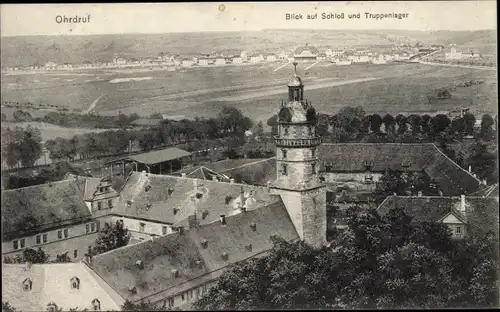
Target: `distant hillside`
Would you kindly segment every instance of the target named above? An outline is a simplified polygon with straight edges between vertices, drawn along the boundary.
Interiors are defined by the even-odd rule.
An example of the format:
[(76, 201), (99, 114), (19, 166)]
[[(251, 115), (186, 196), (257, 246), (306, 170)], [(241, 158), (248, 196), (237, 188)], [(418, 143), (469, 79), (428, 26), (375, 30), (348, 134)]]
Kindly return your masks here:
[(326, 30), (283, 30), (272, 29), (263, 31), (247, 32), (218, 32), (196, 33), (101, 35), (77, 36), (39, 36), (5, 37), (1, 39), (1, 60), (2, 66), (24, 66), (36, 64), (44, 64), (50, 60), (59, 64), (67, 62), (74, 63), (81, 63), (85, 61), (111, 61), (114, 56), (134, 57), (136, 58), (157, 56), (159, 52), (186, 54), (192, 53), (218, 51), (232, 49), (251, 50), (267, 50), (274, 51), (282, 49), (292, 48), (298, 45), (308, 43), (318, 47), (375, 46), (389, 46), (394, 42), (403, 39), (425, 43), (432, 43), (445, 44), (454, 43), (461, 45), (487, 45), (496, 47), (496, 31), (453, 32), (449, 31), (428, 32), (416, 31), (373, 30), (366, 31)]

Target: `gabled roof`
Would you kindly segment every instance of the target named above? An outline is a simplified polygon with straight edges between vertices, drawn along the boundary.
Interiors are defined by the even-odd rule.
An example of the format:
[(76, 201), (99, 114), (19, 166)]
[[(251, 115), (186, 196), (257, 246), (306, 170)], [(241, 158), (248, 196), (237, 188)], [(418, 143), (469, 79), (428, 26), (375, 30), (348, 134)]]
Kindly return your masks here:
[(28, 235), (33, 232), (88, 219), (91, 215), (83, 200), (84, 196), (85, 178), (70, 179), (11, 190), (2, 191), (2, 221), (3, 241), (16, 237)]
[(436, 181), (441, 191), (447, 195), (455, 195), (470, 194), (477, 191), (482, 188), (479, 180), (474, 177), (468, 172), (459, 166), (445, 155), (432, 143), (416, 144), (384, 143), (347, 143), (343, 144), (322, 144), (319, 148), (320, 159), (323, 161), (323, 171), (325, 165), (330, 166), (332, 172), (362, 172), (366, 171), (366, 162), (372, 165), (371, 172), (383, 172), (385, 169), (417, 171), (424, 169), (427, 174)]
[[(116, 294), (109, 288), (101, 287), (102, 283), (93, 276), (82, 262), (76, 263), (34, 264), (27, 270), (25, 264), (2, 264), (2, 300), (8, 301), (12, 306), (22, 311), (46, 311), (49, 302), (53, 302), (66, 311), (72, 308), (86, 309), (93, 310), (92, 300), (99, 299), (102, 310), (111, 310), (120, 308), (120, 304), (115, 303)], [(70, 282), (73, 277), (77, 277), (80, 281), (80, 291), (71, 289), (71, 284)], [(22, 287), (22, 282), (28, 278), (32, 281), (32, 291), (24, 291)]]
[(160, 163), (184, 157), (191, 155), (189, 152), (182, 150), (178, 148), (172, 147), (173, 148), (168, 148), (160, 150), (129, 156), (128, 159), (144, 164), (149, 165)]
[(186, 175), (187, 177), (191, 178), (207, 180), (212, 180), (214, 176), (215, 177), (216, 177), (218, 181), (229, 182), (230, 182), (230, 178), (227, 176), (223, 174), (218, 173), (204, 166), (201, 166), (196, 169), (190, 173)]
[[(228, 265), (263, 253), (273, 247), (269, 237), (275, 234), (289, 241), (300, 238), (299, 237), (281, 200), (272, 204), (250, 211), (227, 217), (224, 227), (219, 221), (201, 226), (198, 230), (187, 230), (182, 234), (176, 233), (164, 236), (145, 242), (120, 248), (94, 257), (92, 267), (105, 281), (126, 299), (136, 301), (144, 298), (153, 302), (199, 285), (204, 281), (212, 280)], [(136, 266), (136, 260), (142, 260), (143, 270)], [(136, 287), (136, 295), (129, 291), (129, 287)], [(251, 229), (252, 224), (256, 224), (256, 230)], [(227, 261), (221, 256), (227, 253)], [(179, 273), (176, 278), (173, 270)], [(251, 252), (247, 247), (252, 244)]]
[[(237, 209), (237, 198), (241, 195), (242, 186), (245, 195), (253, 192), (252, 207), (256, 208), (276, 201), (276, 197), (269, 193), (267, 188), (249, 185), (245, 185), (208, 180), (204, 180), (181, 177), (133, 172), (122, 189), (119, 202), (113, 210), (114, 214), (169, 223), (175, 223), (185, 219), (197, 212), (198, 219), (202, 224), (210, 222), (219, 218), (220, 214), (230, 214)], [(204, 211), (209, 213), (203, 217)]]

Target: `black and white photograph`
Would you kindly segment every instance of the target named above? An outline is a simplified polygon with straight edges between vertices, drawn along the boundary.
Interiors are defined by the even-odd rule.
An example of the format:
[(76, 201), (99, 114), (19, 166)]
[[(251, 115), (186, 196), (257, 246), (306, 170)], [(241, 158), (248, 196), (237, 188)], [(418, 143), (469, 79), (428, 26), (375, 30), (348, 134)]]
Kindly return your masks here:
[(498, 136), (497, 1), (456, 1), (235, 2), (0, 4), (2, 312), (81, 311), (353, 310), (362, 309), (500, 309)]

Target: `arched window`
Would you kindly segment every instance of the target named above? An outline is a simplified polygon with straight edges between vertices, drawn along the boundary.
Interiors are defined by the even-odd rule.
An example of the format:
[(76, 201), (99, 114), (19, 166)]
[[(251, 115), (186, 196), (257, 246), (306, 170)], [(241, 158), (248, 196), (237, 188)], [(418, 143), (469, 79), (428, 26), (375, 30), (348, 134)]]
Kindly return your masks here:
[(47, 304), (47, 311), (53, 312), (57, 311), (58, 307), (54, 302), (51, 302)]
[(70, 281), (71, 287), (71, 289), (77, 289), (78, 291), (80, 284), (80, 279), (77, 277), (72, 277)]
[(99, 311), (101, 309), (100, 302), (97, 298), (95, 299), (93, 299), (92, 302), (93, 310), (95, 311)]
[(23, 289), (24, 291), (28, 291), (32, 290), (32, 282), (30, 278), (26, 278), (23, 282), (22, 285), (23, 283)]

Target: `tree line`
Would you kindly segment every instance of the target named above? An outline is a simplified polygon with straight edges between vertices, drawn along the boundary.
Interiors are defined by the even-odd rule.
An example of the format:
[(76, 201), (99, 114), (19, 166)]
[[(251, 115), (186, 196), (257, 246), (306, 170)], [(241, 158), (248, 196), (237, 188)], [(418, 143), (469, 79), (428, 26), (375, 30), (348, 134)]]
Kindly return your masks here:
[[(231, 107), (223, 107), (216, 118), (197, 118), (193, 120), (183, 120), (179, 121), (165, 120), (161, 122), (159, 126), (137, 131), (130, 131), (124, 130), (134, 117), (127, 116), (122, 114), (117, 117), (101, 117), (94, 119), (95, 115), (77, 115), (81, 116), (89, 116), (89, 120), (84, 119), (80, 121), (85, 122), (92, 120), (98, 123), (101, 129), (100, 123), (106, 123), (108, 128), (115, 127), (106, 121), (117, 119), (122, 130), (76, 135), (71, 138), (58, 138), (46, 141), (44, 145), (50, 153), (50, 158), (54, 161), (86, 159), (126, 152), (131, 144), (138, 147), (144, 151), (159, 147), (188, 142), (191, 143), (191, 148), (204, 147), (208, 148), (216, 144), (223, 146), (236, 147), (242, 144), (245, 131), (253, 127), (253, 121), (239, 110)], [(2, 154), (8, 166), (13, 167), (20, 162), (23, 167), (32, 167), (42, 154), (42, 139), (39, 129), (29, 126), (25, 129), (19, 127), (9, 128), (2, 132)], [(43, 118), (53, 118), (48, 115), (70, 118), (71, 116), (67, 114), (50, 113)], [(63, 126), (69, 126), (69, 123), (62, 123)]]

